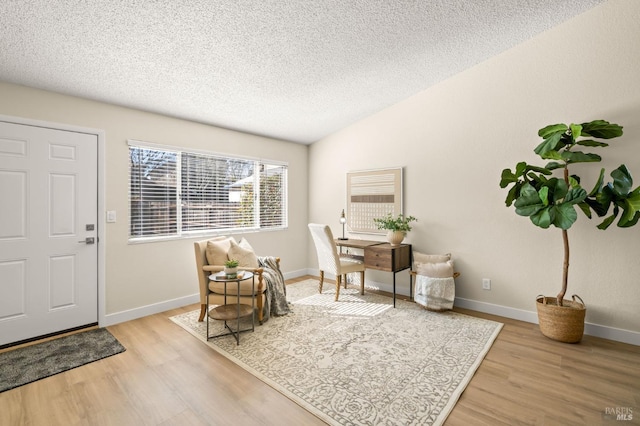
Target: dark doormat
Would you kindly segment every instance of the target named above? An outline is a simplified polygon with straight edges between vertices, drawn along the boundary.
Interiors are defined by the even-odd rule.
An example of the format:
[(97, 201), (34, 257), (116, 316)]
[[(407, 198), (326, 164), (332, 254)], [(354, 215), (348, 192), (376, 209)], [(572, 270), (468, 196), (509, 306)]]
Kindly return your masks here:
[(115, 337), (105, 328), (100, 328), (74, 334), (37, 344), (5, 352), (0, 354), (0, 393), (68, 370), (111, 356), (125, 351), (125, 349)]

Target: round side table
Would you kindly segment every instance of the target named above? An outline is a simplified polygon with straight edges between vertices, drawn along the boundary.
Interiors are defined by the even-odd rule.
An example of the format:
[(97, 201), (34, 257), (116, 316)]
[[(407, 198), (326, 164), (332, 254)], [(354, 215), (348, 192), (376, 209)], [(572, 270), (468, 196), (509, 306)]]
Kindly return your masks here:
[[(209, 284), (207, 287), (206, 301), (207, 321), (207, 340), (228, 335), (233, 335), (239, 345), (241, 332), (251, 331), (255, 331), (255, 278), (253, 273), (249, 271), (243, 271), (241, 276), (229, 278), (223, 272), (209, 275), (209, 280), (211, 281), (224, 283), (224, 304), (215, 307), (209, 310), (209, 295), (211, 292)], [(252, 303), (251, 305), (240, 303), (240, 282), (251, 279), (252, 285), (252, 291), (251, 295)], [(224, 325), (228, 332), (212, 336), (209, 333), (209, 318), (216, 320), (224, 321)], [(231, 283), (236, 283), (237, 287), (236, 299), (236, 303), (227, 304), (227, 287)], [(251, 328), (240, 329), (240, 319), (248, 316), (252, 316)], [(229, 322), (234, 320), (237, 322), (235, 330), (230, 326)]]

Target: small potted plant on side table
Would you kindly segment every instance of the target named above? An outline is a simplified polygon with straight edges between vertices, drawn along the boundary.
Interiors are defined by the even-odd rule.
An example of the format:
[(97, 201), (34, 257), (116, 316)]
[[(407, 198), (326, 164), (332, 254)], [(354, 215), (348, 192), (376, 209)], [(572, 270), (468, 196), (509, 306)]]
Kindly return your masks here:
[(399, 246), (405, 238), (407, 231), (408, 233), (411, 229), (410, 223), (418, 220), (412, 216), (404, 216), (402, 213), (395, 217), (389, 212), (385, 217), (379, 218), (374, 218), (373, 220), (378, 229), (382, 229), (387, 230), (387, 239), (392, 247)]
[(227, 279), (231, 279), (237, 277), (239, 261), (234, 259), (230, 259), (225, 262), (225, 266), (224, 271), (225, 274)]

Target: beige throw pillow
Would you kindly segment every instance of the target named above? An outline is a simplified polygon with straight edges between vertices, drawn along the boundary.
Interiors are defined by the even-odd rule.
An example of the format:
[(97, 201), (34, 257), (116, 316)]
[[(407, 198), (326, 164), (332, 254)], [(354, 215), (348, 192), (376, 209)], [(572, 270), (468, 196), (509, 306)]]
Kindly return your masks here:
[(416, 263), (416, 272), (420, 275), (435, 278), (448, 278), (453, 277), (454, 271), (453, 262), (450, 260), (446, 262), (430, 263)]
[(446, 278), (453, 277), (454, 273), (454, 267), (450, 252), (444, 255), (430, 255), (417, 252), (414, 252), (414, 267), (418, 275), (421, 275), (434, 278)]
[(227, 237), (223, 236), (213, 238), (207, 242), (206, 253), (207, 261), (209, 265), (223, 266), (228, 259), (227, 254), (231, 245), (231, 241), (236, 242), (232, 237)]
[(236, 243), (235, 240), (231, 241), (230, 247), (227, 254), (228, 258), (238, 260), (240, 267), (249, 268), (258, 268), (258, 260), (256, 255), (253, 249), (246, 240), (242, 237), (240, 244)]
[(449, 253), (442, 255), (431, 255), (418, 252), (413, 252), (414, 263), (432, 263), (445, 262), (451, 260), (451, 254)]
[(255, 251), (251, 245), (249, 243), (243, 236), (238, 244), (241, 247), (247, 250), (249, 250), (255, 253)]

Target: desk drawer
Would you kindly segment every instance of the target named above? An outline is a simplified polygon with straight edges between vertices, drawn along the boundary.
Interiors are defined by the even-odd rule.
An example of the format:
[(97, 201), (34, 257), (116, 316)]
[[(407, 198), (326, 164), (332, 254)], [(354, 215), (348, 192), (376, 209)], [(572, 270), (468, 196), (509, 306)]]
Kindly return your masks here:
[(391, 247), (388, 243), (379, 245), (367, 247), (364, 251), (364, 260), (366, 268), (375, 269), (385, 271), (394, 272), (411, 267), (411, 245), (402, 245), (398, 247)]

